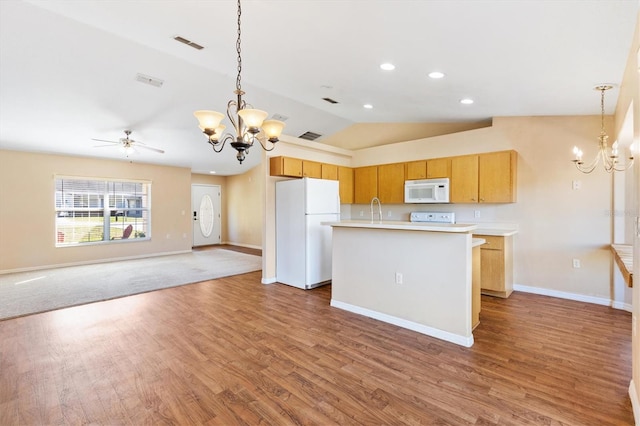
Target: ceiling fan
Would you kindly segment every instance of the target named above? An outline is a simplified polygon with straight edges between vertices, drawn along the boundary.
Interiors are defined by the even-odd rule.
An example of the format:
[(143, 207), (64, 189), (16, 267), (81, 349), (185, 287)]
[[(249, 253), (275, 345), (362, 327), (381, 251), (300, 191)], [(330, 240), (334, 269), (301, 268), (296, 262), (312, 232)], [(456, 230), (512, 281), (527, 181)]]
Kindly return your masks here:
[(104, 142), (108, 143), (108, 145), (96, 145), (93, 147), (119, 147), (122, 152), (126, 154), (127, 158), (131, 154), (136, 152), (135, 148), (141, 148), (153, 151), (160, 153), (164, 153), (165, 151), (161, 149), (150, 146), (139, 141), (134, 140), (129, 137), (132, 132), (131, 130), (124, 130), (126, 137), (124, 138), (120, 138), (119, 141), (113, 141), (91, 138), (95, 141)]

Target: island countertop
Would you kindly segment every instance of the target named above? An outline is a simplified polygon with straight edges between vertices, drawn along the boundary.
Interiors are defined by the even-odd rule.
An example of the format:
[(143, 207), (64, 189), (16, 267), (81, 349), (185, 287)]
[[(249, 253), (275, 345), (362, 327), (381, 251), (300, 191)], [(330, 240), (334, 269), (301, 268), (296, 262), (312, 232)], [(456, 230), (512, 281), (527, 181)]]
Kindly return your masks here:
[(322, 222), (323, 225), (327, 225), (335, 227), (362, 228), (399, 230), (420, 231), (437, 232), (464, 233), (469, 233), (477, 230), (477, 225), (469, 224), (430, 223), (422, 222), (392, 221), (379, 221), (349, 220), (343, 220), (335, 222)]

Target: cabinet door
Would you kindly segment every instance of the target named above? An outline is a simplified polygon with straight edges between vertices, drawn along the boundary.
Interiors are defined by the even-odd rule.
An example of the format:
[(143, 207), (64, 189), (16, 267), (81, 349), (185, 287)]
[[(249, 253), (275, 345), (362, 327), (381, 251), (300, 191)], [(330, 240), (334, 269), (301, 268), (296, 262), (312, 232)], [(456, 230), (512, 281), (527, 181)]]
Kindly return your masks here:
[(302, 177), (302, 160), (294, 158), (285, 157), (282, 156), (270, 157), (270, 176), (276, 176)]
[(451, 177), (451, 158), (439, 158), (427, 160), (426, 164), (427, 174), (427, 178), (444, 178)]
[(354, 202), (357, 204), (366, 204), (370, 203), (373, 197), (377, 197), (378, 177), (377, 170), (378, 172), (378, 166), (368, 166), (366, 167), (361, 167), (354, 169)]
[(414, 180), (425, 179), (427, 176), (427, 162), (423, 160), (424, 161), (418, 161), (410, 162), (406, 163), (405, 172), (406, 180)]
[(348, 167), (338, 166), (338, 174), (339, 186), (340, 202), (344, 204), (352, 204), (354, 201), (354, 173), (353, 169)]
[(505, 151), (501, 152), (489, 153), (479, 155), (479, 202), (492, 203), (507, 203), (516, 201), (516, 167), (517, 155), (515, 151)]
[(394, 164), (389, 164), (378, 166), (378, 197), (382, 203), (399, 204), (404, 203), (404, 172), (405, 172), (403, 163), (398, 163)]
[(478, 155), (470, 155), (468, 156), (452, 157), (451, 162), (450, 200), (453, 203), (477, 203), (478, 197)]
[(322, 163), (321, 166), (321, 177), (322, 179), (333, 180), (338, 180), (338, 166), (335, 165)]
[(504, 254), (504, 250), (498, 250), (481, 248), (481, 288), (497, 292), (504, 292), (505, 288), (504, 275), (505, 271)]
[(322, 164), (318, 162), (304, 160), (302, 166), (302, 173), (303, 177), (319, 178), (318, 179), (322, 178), (322, 172), (321, 168)]

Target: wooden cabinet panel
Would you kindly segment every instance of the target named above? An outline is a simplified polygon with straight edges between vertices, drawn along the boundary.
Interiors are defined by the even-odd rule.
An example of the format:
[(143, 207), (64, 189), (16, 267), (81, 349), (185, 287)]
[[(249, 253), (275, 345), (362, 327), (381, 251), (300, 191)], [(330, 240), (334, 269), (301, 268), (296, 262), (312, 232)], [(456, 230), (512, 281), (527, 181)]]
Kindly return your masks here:
[(322, 179), (333, 180), (338, 180), (338, 166), (330, 164), (322, 163), (321, 166), (321, 177)]
[(341, 203), (346, 204), (350, 204), (354, 202), (354, 170), (348, 167), (338, 166), (337, 170), (338, 174), (340, 199)]
[(394, 164), (387, 164), (378, 166), (378, 197), (382, 203), (399, 204), (404, 203), (404, 192), (405, 170), (404, 163), (398, 163)]
[(483, 290), (500, 291), (504, 290), (504, 260), (503, 251), (499, 250), (481, 249), (481, 285)]
[(378, 166), (367, 166), (354, 169), (354, 202), (357, 204), (366, 204), (370, 203), (372, 198), (378, 196)]
[(303, 160), (302, 165), (302, 173), (303, 177), (318, 178), (318, 179), (322, 178), (322, 163), (307, 160)]
[(302, 177), (303, 169), (302, 160), (299, 159), (281, 156), (275, 157), (270, 157), (270, 176), (276, 176)]
[(455, 157), (451, 158), (450, 202), (455, 203), (476, 203), (478, 198), (478, 155), (470, 155), (466, 156)]
[(513, 292), (513, 252), (512, 248), (513, 240), (511, 236), (504, 237), (500, 236), (473, 235), (477, 237), (485, 239), (487, 243), (481, 246), (481, 257), (480, 261), (481, 265), (481, 290), (483, 294), (506, 298)]
[(439, 158), (435, 159), (431, 159), (426, 161), (426, 174), (427, 178), (444, 178), (451, 177), (451, 158)]
[(515, 151), (504, 151), (479, 155), (479, 202), (492, 203), (508, 203), (516, 201), (516, 197), (517, 155)]
[(405, 168), (405, 174), (406, 180), (414, 180), (425, 179), (427, 176), (427, 161), (424, 160), (420, 161), (415, 161), (406, 163)]

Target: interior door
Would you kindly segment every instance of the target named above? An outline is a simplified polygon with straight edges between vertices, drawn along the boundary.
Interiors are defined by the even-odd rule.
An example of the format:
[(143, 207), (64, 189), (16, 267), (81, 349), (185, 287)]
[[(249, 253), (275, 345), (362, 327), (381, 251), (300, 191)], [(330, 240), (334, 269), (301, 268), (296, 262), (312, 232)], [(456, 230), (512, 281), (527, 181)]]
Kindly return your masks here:
[(221, 244), (221, 197), (220, 186), (214, 185), (202, 185), (194, 184), (191, 191), (193, 234), (193, 247), (213, 244)]

